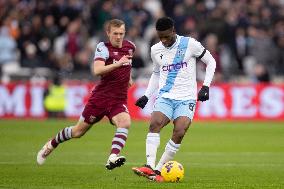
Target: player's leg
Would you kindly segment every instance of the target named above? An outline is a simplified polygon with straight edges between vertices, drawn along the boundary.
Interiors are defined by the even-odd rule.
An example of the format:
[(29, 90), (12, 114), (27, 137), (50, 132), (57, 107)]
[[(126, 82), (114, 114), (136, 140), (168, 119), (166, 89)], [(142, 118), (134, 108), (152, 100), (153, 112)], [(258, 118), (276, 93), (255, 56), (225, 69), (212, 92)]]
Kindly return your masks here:
[(38, 153), (37, 156), (37, 162), (40, 166), (41, 165), (45, 162), (46, 158), (59, 144), (69, 140), (73, 138), (79, 138), (85, 134), (93, 124), (99, 121), (103, 116), (103, 109), (94, 109), (94, 107), (92, 103), (87, 103), (82, 114), (82, 115), (76, 125), (74, 126), (67, 127), (63, 129), (58, 133), (55, 136), (55, 137), (48, 141)]
[(151, 116), (149, 131), (147, 135), (146, 142), (146, 155), (147, 163), (150, 167), (155, 168), (155, 165), (157, 150), (160, 144), (160, 133), (161, 129), (169, 123), (173, 114), (172, 100), (163, 98), (158, 98), (155, 103), (152, 115)]
[(173, 160), (174, 156), (178, 151), (183, 138), (185, 135), (190, 125), (193, 118), (194, 113), (195, 109), (195, 101), (177, 101), (175, 102), (176, 108), (173, 115), (174, 119), (174, 127), (172, 137), (168, 142), (165, 148), (165, 150), (160, 160), (155, 169), (155, 170), (160, 171), (161, 171), (162, 166), (167, 162), (171, 160)]
[(157, 111), (156, 111), (152, 113), (150, 124), (149, 131), (146, 138), (146, 158), (147, 162), (146, 164), (153, 168), (155, 167), (157, 150), (160, 144), (160, 132), (162, 128), (170, 122), (170, 119), (161, 112)]
[(159, 181), (158, 178), (160, 178), (161, 177), (156, 177), (156, 174), (153, 169), (154, 169), (155, 165), (157, 150), (159, 146), (160, 142), (160, 133), (161, 129), (169, 123), (172, 116), (172, 113), (171, 100), (167, 99), (159, 98), (156, 102), (154, 108), (154, 110), (151, 116), (150, 126), (149, 129), (149, 133), (147, 134), (146, 143), (146, 158), (147, 162), (145, 166), (139, 167), (133, 167), (132, 169), (136, 174), (140, 176), (144, 176), (149, 179), (152, 180)]
[(160, 130), (166, 125), (170, 122), (169, 118), (162, 113), (157, 111), (156, 111), (152, 113), (149, 130), (149, 132), (147, 135), (146, 142), (146, 158), (147, 162), (144, 166), (140, 167), (134, 167), (131, 169), (135, 172), (134, 173), (140, 176), (143, 176), (151, 180), (157, 181), (159, 182), (163, 181), (159, 175), (157, 177), (157, 173), (154, 170), (156, 158), (157, 150), (160, 144)]
[(84, 135), (91, 126), (92, 125), (81, 120), (79, 120), (75, 126), (66, 127), (59, 132), (50, 140), (46, 143), (38, 153), (37, 156), (37, 162), (40, 166), (41, 165), (45, 162), (46, 158), (59, 144), (69, 140), (73, 138), (79, 138)]
[(165, 163), (171, 160), (173, 160), (174, 156), (178, 151), (180, 147), (181, 142), (191, 122), (189, 118), (182, 116), (184, 117), (180, 117), (174, 120), (174, 127), (172, 137), (168, 142), (166, 145), (165, 150), (160, 160), (155, 169), (156, 170), (161, 171), (161, 169), (164, 164)]
[(109, 115), (107, 115), (111, 121), (116, 127), (116, 131), (114, 136), (112, 140), (110, 155), (108, 159), (106, 164), (106, 168), (110, 170), (114, 169), (115, 167), (119, 167), (123, 165), (125, 163), (126, 159), (124, 156), (120, 156), (120, 151), (124, 148), (128, 135), (128, 131), (130, 127), (131, 123), (131, 119), (126, 106), (124, 104), (120, 104), (120, 105), (113, 106), (111, 110)]

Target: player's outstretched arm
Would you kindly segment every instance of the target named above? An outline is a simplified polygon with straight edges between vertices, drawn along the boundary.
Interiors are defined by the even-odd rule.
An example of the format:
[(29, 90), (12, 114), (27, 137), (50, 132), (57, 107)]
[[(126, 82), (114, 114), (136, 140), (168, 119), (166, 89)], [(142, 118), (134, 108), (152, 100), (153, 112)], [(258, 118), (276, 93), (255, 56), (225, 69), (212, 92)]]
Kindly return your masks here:
[(132, 56), (126, 55), (124, 55), (120, 60), (113, 63), (114, 64), (105, 65), (105, 61), (100, 60), (96, 60), (94, 63), (93, 72), (95, 75), (102, 75), (110, 72), (115, 69), (120, 67), (123, 66), (129, 65), (131, 62)]
[(203, 84), (203, 86), (207, 86), (209, 87), (213, 79), (214, 74), (216, 67), (216, 62), (212, 55), (211, 54), (207, 49), (204, 55), (201, 59), (201, 61), (205, 63), (206, 65), (206, 71), (205, 78)]
[(206, 51), (202, 58), (201, 59), (206, 65), (206, 73), (202, 88), (200, 90), (198, 94), (198, 101), (204, 101), (209, 100), (209, 87), (212, 81), (214, 74), (216, 66), (216, 62), (212, 55), (211, 55), (209, 51), (206, 50)]

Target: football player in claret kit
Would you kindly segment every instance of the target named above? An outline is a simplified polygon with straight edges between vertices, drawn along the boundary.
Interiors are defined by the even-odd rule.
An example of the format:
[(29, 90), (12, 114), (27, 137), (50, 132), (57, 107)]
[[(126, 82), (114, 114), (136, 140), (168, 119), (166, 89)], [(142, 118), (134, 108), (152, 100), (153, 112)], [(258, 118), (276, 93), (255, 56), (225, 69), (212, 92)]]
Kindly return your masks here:
[(125, 24), (122, 20), (114, 19), (107, 22), (106, 32), (110, 42), (102, 42), (97, 45), (94, 60), (93, 71), (95, 75), (101, 76), (101, 80), (92, 92), (79, 120), (75, 126), (66, 127), (56, 134), (55, 137), (48, 141), (37, 154), (37, 162), (40, 166), (44, 163), (48, 155), (61, 143), (73, 138), (79, 138), (85, 134), (91, 126), (100, 121), (105, 116), (107, 116), (111, 123), (116, 126), (116, 132), (113, 138), (110, 155), (107, 161), (106, 166), (107, 169), (111, 170), (124, 164), (127, 159), (119, 154), (125, 145), (127, 138), (131, 122), (129, 113), (127, 107), (127, 91), (132, 81), (130, 75), (131, 69), (132, 55), (136, 47), (131, 41), (124, 40), (125, 32)]
[[(164, 17), (157, 20), (156, 25), (156, 29), (160, 42), (151, 47), (151, 58), (153, 62), (153, 72), (149, 81), (145, 94), (137, 100), (136, 105), (143, 109), (147, 103), (150, 96), (158, 89), (158, 95), (156, 99), (151, 117), (150, 125), (146, 140), (146, 157), (147, 161), (145, 166), (132, 168), (133, 172), (139, 175), (158, 182), (164, 180), (160, 175), (161, 167), (167, 162), (173, 159), (180, 147), (183, 138), (192, 121), (194, 115), (196, 100), (205, 101), (209, 99), (209, 88), (215, 71), (216, 63), (210, 52), (205, 49), (198, 41), (190, 37), (180, 36), (175, 33), (174, 22), (170, 17)], [(160, 132), (162, 128), (168, 124), (173, 119), (174, 128), (172, 135), (165, 148), (165, 151), (156, 166), (156, 155), (160, 142)], [(206, 64), (206, 74), (202, 87), (197, 96), (196, 67), (196, 60), (197, 58)]]

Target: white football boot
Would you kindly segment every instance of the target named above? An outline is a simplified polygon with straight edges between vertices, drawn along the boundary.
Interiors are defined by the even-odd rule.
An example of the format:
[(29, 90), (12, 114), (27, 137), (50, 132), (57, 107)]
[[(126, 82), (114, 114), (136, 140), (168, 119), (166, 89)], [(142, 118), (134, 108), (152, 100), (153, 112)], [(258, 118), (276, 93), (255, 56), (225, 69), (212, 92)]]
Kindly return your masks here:
[(40, 165), (44, 164), (45, 161), (47, 156), (54, 150), (54, 148), (51, 144), (51, 140), (49, 140), (42, 148), (38, 153), (37, 156), (37, 163)]
[(119, 167), (123, 165), (124, 165), (124, 164), (126, 160), (127, 159), (123, 156), (119, 156), (115, 154), (111, 154), (109, 157), (105, 166), (108, 170), (111, 170), (117, 167)]

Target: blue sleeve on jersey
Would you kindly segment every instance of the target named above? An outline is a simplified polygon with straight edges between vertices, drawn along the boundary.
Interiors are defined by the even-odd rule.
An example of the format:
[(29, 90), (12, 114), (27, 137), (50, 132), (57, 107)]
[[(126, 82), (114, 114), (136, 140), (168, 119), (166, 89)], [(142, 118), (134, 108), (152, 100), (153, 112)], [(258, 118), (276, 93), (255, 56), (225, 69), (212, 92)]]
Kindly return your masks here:
[(107, 60), (109, 57), (109, 53), (108, 49), (103, 42), (100, 42), (97, 46), (94, 59), (101, 58), (105, 60)]

